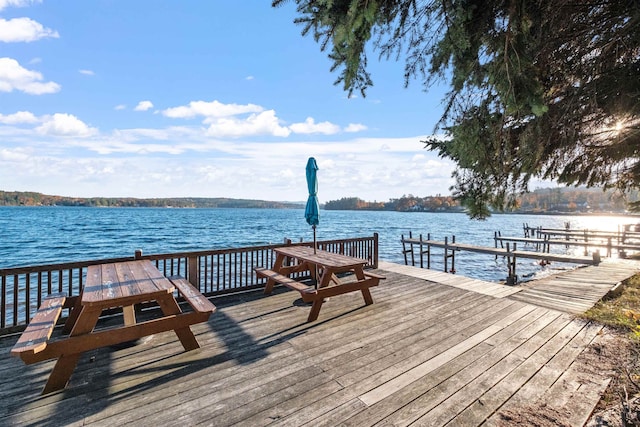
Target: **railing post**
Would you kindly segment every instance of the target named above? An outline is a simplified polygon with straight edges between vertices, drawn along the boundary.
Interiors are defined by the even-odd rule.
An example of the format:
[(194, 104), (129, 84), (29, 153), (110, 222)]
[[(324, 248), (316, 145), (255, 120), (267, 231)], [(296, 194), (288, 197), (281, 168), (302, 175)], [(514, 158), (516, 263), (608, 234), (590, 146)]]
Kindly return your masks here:
[[(285, 257), (284, 261), (284, 265), (286, 266), (290, 266), (292, 262), (292, 259), (289, 257)], [(292, 245), (292, 240), (288, 238), (285, 237), (284, 240), (284, 244), (287, 245)]]
[(379, 234), (376, 232), (374, 232), (374, 246), (373, 250), (374, 250), (373, 256), (374, 262), (374, 268), (378, 268), (379, 256)]
[(408, 250), (406, 249), (406, 245), (405, 241), (404, 234), (401, 234), (402, 251), (405, 263), (405, 265), (408, 265), (408, 260), (407, 256)]
[(136, 251), (135, 249), (134, 258), (135, 260), (139, 260), (142, 259), (142, 255), (143, 253), (141, 249), (137, 249)]
[(444, 271), (445, 273), (448, 272), (448, 238), (449, 237), (445, 236), (444, 245)]
[[(455, 266), (455, 253), (456, 251), (454, 247), (451, 252), (451, 268), (449, 272), (452, 274), (454, 274), (456, 273)], [(452, 238), (452, 244), (455, 244), (455, 235), (453, 235)]]
[(413, 231), (409, 231), (409, 239), (412, 239), (410, 240), (411, 254), (412, 266), (415, 266), (415, 262), (414, 247), (412, 232)]
[[(430, 264), (431, 246), (429, 243), (427, 246), (427, 269), (430, 269)], [(431, 236), (429, 232), (427, 235), (427, 240), (429, 241), (431, 240)]]
[(507, 259), (508, 269), (507, 285), (517, 285), (518, 279), (516, 272), (516, 257), (515, 253), (516, 249), (516, 243), (513, 244), (513, 253), (511, 252), (511, 248), (510, 243), (506, 242)]
[(188, 257), (188, 280), (196, 289), (200, 289), (200, 281), (198, 263), (198, 257)]

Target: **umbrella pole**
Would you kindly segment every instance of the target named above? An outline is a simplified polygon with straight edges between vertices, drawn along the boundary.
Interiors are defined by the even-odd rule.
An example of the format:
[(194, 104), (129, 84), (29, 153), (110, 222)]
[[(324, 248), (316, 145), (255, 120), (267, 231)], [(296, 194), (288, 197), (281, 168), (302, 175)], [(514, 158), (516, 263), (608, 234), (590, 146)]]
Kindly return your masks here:
[(316, 227), (314, 224), (312, 227), (313, 231), (313, 235), (314, 249), (314, 254), (318, 253), (317, 252), (317, 248), (316, 231)]
[[(316, 230), (316, 226), (314, 225), (312, 226), (313, 232), (313, 240), (314, 254), (318, 253), (317, 252), (317, 245)], [(315, 284), (315, 288), (317, 291), (318, 287), (318, 267), (316, 263), (315, 268), (315, 279), (316, 277)]]

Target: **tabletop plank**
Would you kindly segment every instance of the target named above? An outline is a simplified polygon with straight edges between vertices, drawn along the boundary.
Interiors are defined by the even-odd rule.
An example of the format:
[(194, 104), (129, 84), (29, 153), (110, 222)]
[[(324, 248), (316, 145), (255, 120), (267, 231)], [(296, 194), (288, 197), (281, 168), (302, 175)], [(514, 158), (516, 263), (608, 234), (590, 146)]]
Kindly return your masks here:
[(175, 289), (172, 283), (157, 270), (149, 260), (140, 260), (120, 263), (90, 266), (88, 270), (87, 281), (82, 298), (82, 304), (90, 306), (95, 305), (107, 308), (133, 304), (156, 299), (156, 297), (172, 293)]
[(318, 265), (330, 268), (342, 268), (360, 266), (367, 264), (367, 260), (321, 250), (317, 250), (314, 254), (314, 249), (306, 246), (292, 246), (290, 247), (281, 247), (273, 249), (275, 252), (286, 256), (292, 257)]

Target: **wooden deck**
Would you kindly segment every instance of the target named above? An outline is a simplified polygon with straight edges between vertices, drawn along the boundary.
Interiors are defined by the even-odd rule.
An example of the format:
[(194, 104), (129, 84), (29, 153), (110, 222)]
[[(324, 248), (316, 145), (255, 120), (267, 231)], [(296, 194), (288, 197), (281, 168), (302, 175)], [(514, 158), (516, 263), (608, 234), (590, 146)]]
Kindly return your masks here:
[[(592, 345), (606, 346), (608, 336), (599, 325), (589, 324), (566, 313), (513, 299), (518, 294), (493, 296), (471, 281), (463, 288), (434, 282), (395, 271), (380, 270), (388, 279), (372, 290), (374, 305), (364, 306), (359, 292), (332, 297), (324, 306), (317, 322), (306, 323), (309, 307), (301, 303), (298, 293), (279, 289), (269, 297), (257, 292), (215, 299), (218, 310), (207, 323), (192, 326), (202, 348), (185, 354), (175, 335), (169, 332), (150, 336), (134, 347), (98, 349), (83, 355), (67, 389), (45, 396), (39, 395), (54, 362), (26, 366), (8, 354), (17, 337), (0, 337), (0, 425), (121, 425), (135, 422), (140, 425), (248, 425), (366, 426), (380, 424), (407, 425), (494, 425), (500, 423), (501, 411), (539, 405), (565, 412), (571, 425), (583, 425), (609, 381), (608, 372), (585, 372), (581, 356)], [(448, 275), (464, 283), (464, 277)]]

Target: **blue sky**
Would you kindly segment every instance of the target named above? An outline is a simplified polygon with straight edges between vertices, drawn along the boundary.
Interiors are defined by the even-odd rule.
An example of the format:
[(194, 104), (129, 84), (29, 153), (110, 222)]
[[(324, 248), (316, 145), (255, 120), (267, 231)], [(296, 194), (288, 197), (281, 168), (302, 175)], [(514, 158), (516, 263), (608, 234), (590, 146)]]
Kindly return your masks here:
[(426, 93), (418, 80), (404, 88), (402, 62), (378, 61), (376, 54), (370, 55), (370, 69), (374, 83), (365, 98), (359, 95), (349, 98), (342, 88), (333, 84), (338, 74), (330, 72), (331, 62), (311, 36), (303, 37), (295, 20), (295, 3), (272, 9), (270, 1), (128, 0), (0, 0), (0, 190), (37, 192), (82, 197), (225, 197), (276, 200), (305, 200), (307, 195), (304, 169), (309, 156), (317, 158), (320, 202), (349, 196), (382, 201), (408, 194), (420, 196), (450, 193), (452, 164), (425, 150), (419, 141), (431, 133), (442, 112), (443, 88), (435, 87)]

